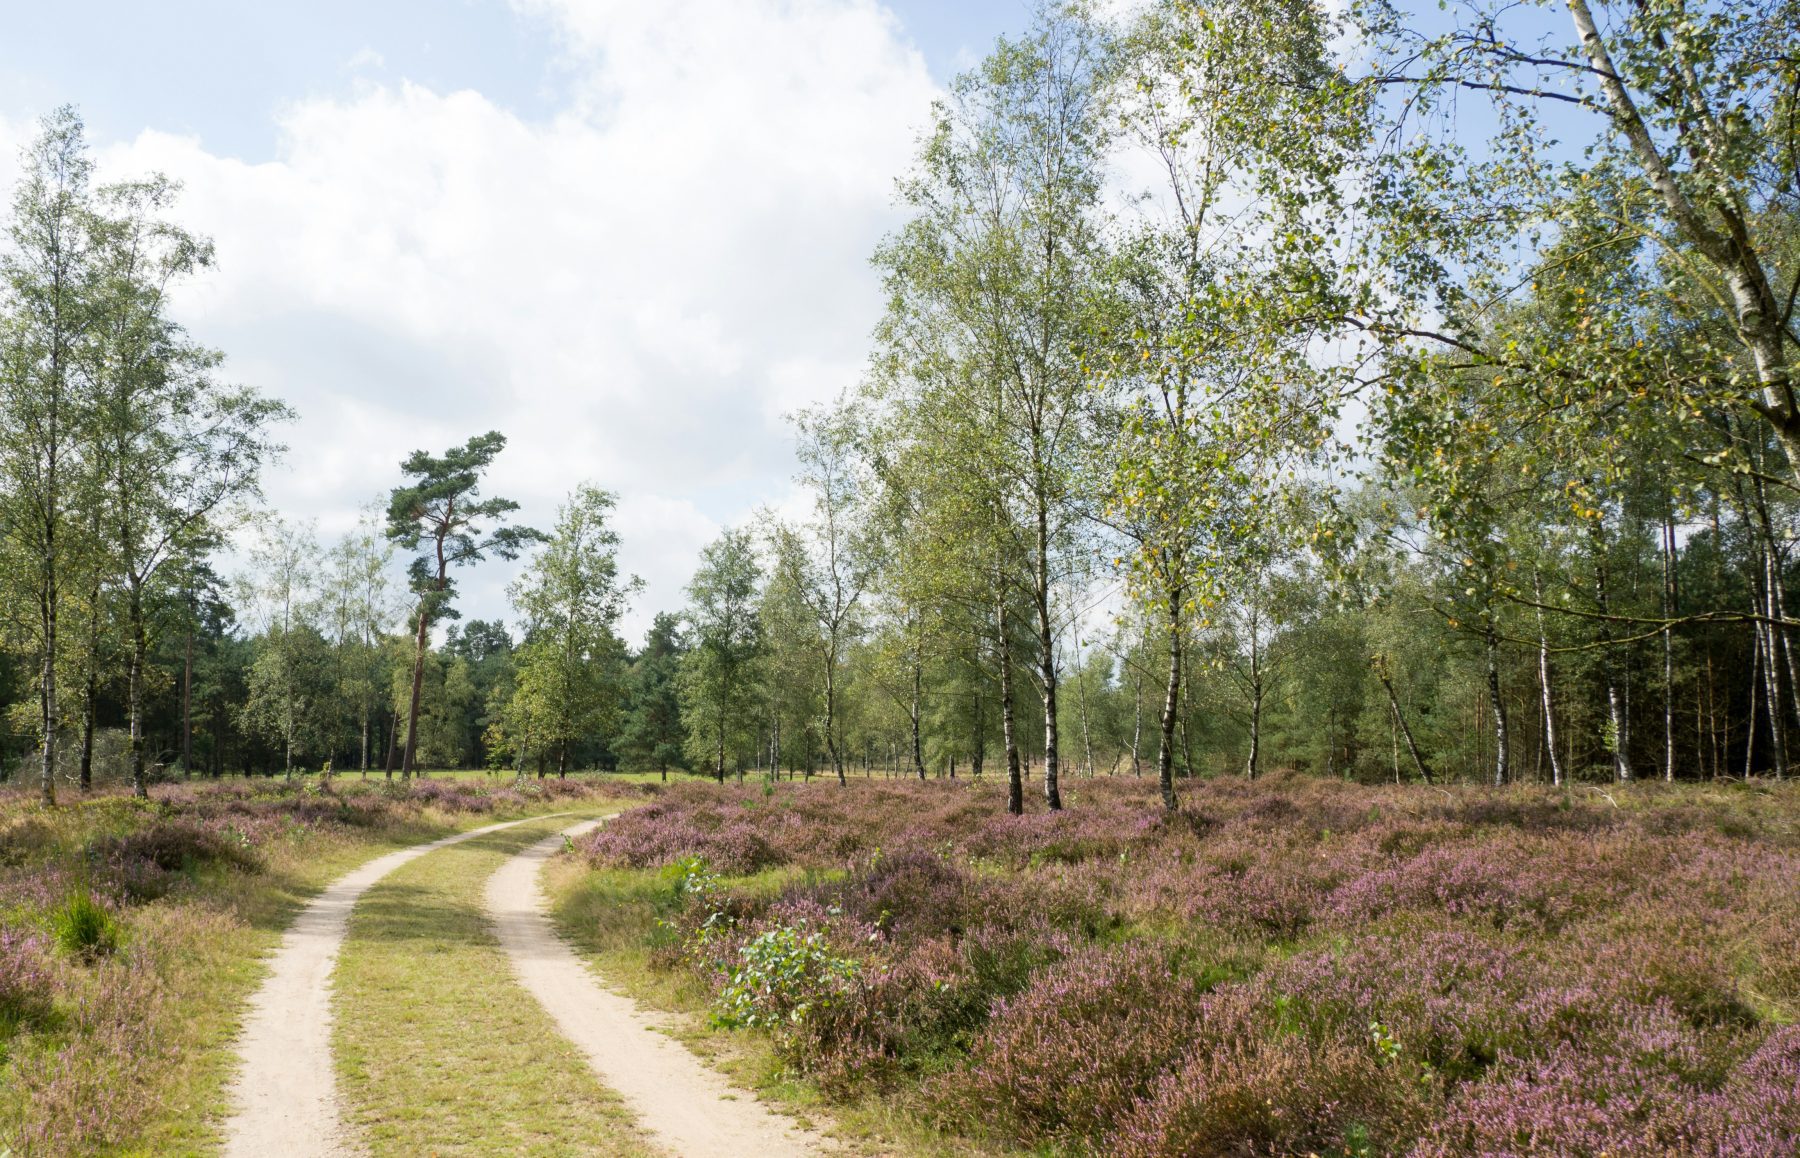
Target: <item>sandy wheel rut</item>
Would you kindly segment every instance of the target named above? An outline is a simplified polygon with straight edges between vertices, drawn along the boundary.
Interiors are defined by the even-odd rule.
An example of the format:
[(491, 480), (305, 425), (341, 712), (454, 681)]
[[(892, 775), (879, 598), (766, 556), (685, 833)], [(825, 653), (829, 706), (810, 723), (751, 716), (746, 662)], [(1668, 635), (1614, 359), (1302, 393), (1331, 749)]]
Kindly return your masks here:
[(600, 1079), (623, 1097), (647, 1132), (682, 1158), (751, 1158), (763, 1155), (806, 1155), (832, 1152), (826, 1140), (771, 1112), (657, 1029), (660, 1022), (642, 1012), (635, 1003), (603, 988), (570, 946), (557, 936), (547, 914), (539, 877), (544, 863), (570, 837), (589, 831), (600, 822), (590, 820), (549, 837), (508, 861), (491, 879), (485, 899), (497, 935), (521, 983), (543, 1005), (563, 1034), (581, 1050)]

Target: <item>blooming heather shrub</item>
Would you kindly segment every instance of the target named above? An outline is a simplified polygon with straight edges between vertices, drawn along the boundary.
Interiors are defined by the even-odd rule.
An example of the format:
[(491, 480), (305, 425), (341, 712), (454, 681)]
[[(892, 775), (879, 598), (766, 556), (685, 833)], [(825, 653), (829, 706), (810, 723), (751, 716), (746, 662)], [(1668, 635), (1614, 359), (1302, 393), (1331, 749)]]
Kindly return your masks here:
[(814, 1013), (779, 1039), (782, 1056), (796, 1070), (810, 1075), (827, 1091), (840, 1096), (892, 1089), (902, 1076), (933, 1073), (959, 1061), (971, 1033), (985, 1021), (991, 994), (983, 989), (948, 935), (919, 941), (898, 962), (873, 961), (861, 970), (841, 1001)]
[(1478, 1154), (1534, 1154), (1583, 1157), (1700, 1154), (1692, 1122), (1691, 1093), (1665, 1073), (1637, 1065), (1633, 1061), (1571, 1046), (1529, 1063), (1512, 1066), (1486, 1081), (1465, 1085), (1440, 1119), (1432, 1124), (1413, 1153), (1418, 1158)]
[(1432, 910), (1501, 927), (1520, 922), (1554, 932), (1574, 916), (1605, 900), (1607, 877), (1592, 856), (1582, 856), (1578, 864), (1560, 863), (1552, 857), (1569, 855), (1567, 849), (1551, 847), (1546, 841), (1509, 834), (1478, 844), (1438, 845), (1347, 882), (1332, 898), (1338, 917), (1359, 924), (1400, 909)]
[(146, 1092), (156, 1088), (151, 1076), (172, 1062), (158, 1013), (164, 997), (155, 976), (117, 959), (99, 964), (89, 987), (76, 1000), (64, 1029), (68, 1035), (60, 1047), (20, 1054), (12, 1063), (10, 1079), (27, 1113), (21, 1122), (0, 1122), (0, 1136), (14, 1139), (20, 1154), (92, 1154), (130, 1138), (150, 1109)]
[(1700, 1111), (1697, 1133), (1711, 1151), (1723, 1155), (1777, 1154), (1800, 1153), (1800, 1027), (1790, 1025), (1774, 1031), (1731, 1077), (1720, 1094)]
[(1341, 878), (1345, 868), (1310, 845), (1283, 835), (1234, 830), (1207, 842), (1194, 864), (1177, 867), (1167, 893), (1176, 898), (1177, 911), (1187, 919), (1289, 939), (1312, 924), (1328, 893)]
[(134, 832), (97, 841), (90, 846), (90, 857), (125, 870), (133, 861), (168, 874), (204, 866), (218, 865), (244, 872), (258, 871), (262, 864), (243, 830), (183, 820), (158, 820)]
[(963, 934), (930, 937), (899, 946), (889, 944), (887, 953), (870, 959), (844, 1001), (817, 1013), (783, 1034), (778, 1044), (789, 1065), (814, 1077), (826, 1090), (842, 1096), (891, 1086), (903, 1076), (924, 1077), (959, 1067), (992, 1011), (1004, 1000), (1022, 992), (1035, 974), (1078, 948), (1079, 941), (1065, 931), (1033, 919), (1028, 911), (1008, 910), (1007, 922), (977, 924)]
[(0, 1065), (5, 1061), (4, 1041), (17, 1027), (35, 1022), (49, 1015), (52, 1007), (53, 977), (41, 936), (26, 931), (0, 928)]
[(1527, 963), (1511, 950), (1467, 932), (1410, 930), (1404, 936), (1368, 935), (1340, 949), (1322, 949), (1299, 954), (1266, 972), (1259, 980), (1287, 1030), (1312, 1039), (1356, 1039), (1372, 1020), (1386, 1026), (1408, 1059), (1419, 1061), (1456, 1080), (1478, 1075), (1516, 1035), (1518, 998), (1527, 988)]
[(1639, 913), (1632, 919), (1644, 923), (1606, 931), (1603, 937), (1584, 936), (1592, 977), (1611, 979), (1617, 995), (1628, 1002), (1643, 1005), (1666, 1003), (1688, 1024), (1700, 1030), (1732, 1030), (1754, 1027), (1761, 1019), (1722, 950), (1718, 933), (1686, 922), (1656, 919)]
[(612, 867), (639, 868), (663, 867), (687, 857), (698, 857), (718, 871), (738, 876), (783, 863), (784, 859), (768, 842), (753, 824), (732, 809), (687, 807), (685, 801), (668, 800), (630, 811), (587, 837), (580, 847), (590, 863)]
[(1088, 948), (1044, 971), (1018, 996), (997, 1002), (988, 1026), (974, 1042), (967, 1068), (940, 1084), (947, 1097), (965, 1105), (971, 1118), (1007, 1121), (1017, 1136), (1029, 1142), (1100, 1137), (1107, 1132), (1185, 1050), (1199, 1018), (1202, 987), (1175, 969), (1167, 953), (1157, 945), (1131, 944)]
[(891, 855), (873, 857), (873, 862), (857, 869), (842, 881), (817, 890), (818, 899), (873, 927), (886, 940), (909, 940), (961, 933), (979, 912), (980, 896), (969, 873), (926, 851), (905, 851)]
[(1360, 1157), (1396, 1153), (1394, 1146), (1407, 1140), (1425, 1111), (1428, 1094), (1402, 1070), (1384, 1065), (1376, 1050), (1344, 1042), (1288, 1038), (1273, 1043), (1245, 1024), (1233, 1033), (1214, 1026), (1178, 1068), (1160, 1077), (1145, 1098), (1133, 1105), (1101, 1149), (1122, 1158), (1187, 1158), (1194, 1155), (1331, 1154)]

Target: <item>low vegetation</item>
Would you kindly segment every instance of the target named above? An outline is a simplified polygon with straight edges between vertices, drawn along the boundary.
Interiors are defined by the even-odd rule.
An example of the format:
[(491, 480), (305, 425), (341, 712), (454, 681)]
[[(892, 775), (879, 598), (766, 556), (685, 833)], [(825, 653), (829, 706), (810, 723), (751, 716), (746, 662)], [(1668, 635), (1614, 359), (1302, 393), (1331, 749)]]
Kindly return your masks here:
[(738, 790), (680, 786), (581, 843), (586, 875), (561, 867), (562, 918), (607, 964), (638, 958), (647, 973), (635, 987), (758, 1037), (810, 1093), (963, 1145), (1046, 1153), (1424, 1155), (1489, 1153), (1770, 1155), (1800, 1147), (1800, 896), (1800, 795), (1785, 787), (1636, 786), (1611, 792), (1387, 788), (1292, 779), (1204, 782), (1166, 814), (1144, 781), (1076, 781), (1064, 812), (999, 815), (992, 782), (876, 782)]
[(377, 853), (497, 819), (549, 811), (627, 787), (571, 781), (513, 786), (449, 780), (321, 784), (311, 779), (300, 785), (261, 782), (158, 787), (149, 801), (107, 791), (55, 810), (37, 808), (34, 793), (0, 793), (0, 1149), (27, 1155), (188, 1152), (207, 1144), (229, 1077), (229, 1040), (260, 974), (259, 958), (272, 947), (302, 901), (349, 868)]

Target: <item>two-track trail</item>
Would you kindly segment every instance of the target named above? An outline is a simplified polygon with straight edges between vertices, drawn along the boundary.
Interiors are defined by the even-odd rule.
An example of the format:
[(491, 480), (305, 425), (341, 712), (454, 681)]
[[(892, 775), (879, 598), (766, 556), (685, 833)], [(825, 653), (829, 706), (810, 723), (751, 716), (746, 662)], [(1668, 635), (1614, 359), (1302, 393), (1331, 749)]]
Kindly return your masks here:
[(637, 1116), (640, 1125), (670, 1151), (685, 1158), (755, 1158), (831, 1153), (828, 1142), (760, 1105), (665, 1034), (659, 1020), (644, 1013), (635, 1003), (604, 988), (568, 944), (558, 937), (548, 917), (539, 877), (546, 861), (569, 838), (588, 832), (600, 822), (589, 820), (543, 840), (513, 858), (491, 877), (486, 896), (489, 914), (521, 984), (545, 1007), (562, 1033), (584, 1053), (601, 1081), (620, 1094)]
[(237, 1043), (240, 1066), (231, 1091), (232, 1116), (225, 1125), (225, 1154), (232, 1158), (334, 1158), (359, 1152), (343, 1128), (337, 1102), (331, 1046), (332, 1024), (330, 981), (354, 904), (368, 889), (402, 865), (434, 851), (539, 818), (528, 818), (490, 825), (377, 857), (332, 884), (301, 911), (269, 962), (270, 973), (254, 997)]
[[(563, 1036), (586, 1058), (595, 1076), (621, 1097), (654, 1143), (683, 1158), (756, 1158), (832, 1153), (835, 1146), (758, 1103), (661, 1031), (664, 1025), (630, 1000), (606, 990), (551, 925), (539, 879), (545, 863), (566, 839), (590, 830), (601, 821), (590, 819), (534, 844), (504, 862), (489, 880), (485, 893), (487, 916), (521, 986), (540, 1004)], [(333, 1059), (332, 975), (347, 935), (352, 910), (365, 893), (397, 868), (431, 853), (545, 816), (493, 824), (380, 856), (338, 880), (304, 907), (269, 960), (269, 975), (253, 998), (236, 1045), (240, 1065), (230, 1091), (232, 1114), (224, 1125), (224, 1153), (231, 1158), (349, 1158), (367, 1150), (343, 1121)]]

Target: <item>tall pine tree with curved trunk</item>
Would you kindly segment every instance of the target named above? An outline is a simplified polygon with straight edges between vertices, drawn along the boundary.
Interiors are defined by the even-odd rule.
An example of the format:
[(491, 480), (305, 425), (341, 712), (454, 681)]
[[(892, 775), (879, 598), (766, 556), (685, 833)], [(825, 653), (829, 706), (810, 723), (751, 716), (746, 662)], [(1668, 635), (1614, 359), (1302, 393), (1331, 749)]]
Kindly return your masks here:
[(436, 457), (420, 450), (401, 463), (401, 470), (415, 481), (392, 490), (387, 519), (387, 537), (404, 550), (420, 552), (408, 567), (411, 586), (418, 599), (415, 611), (415, 647), (405, 743), (401, 770), (403, 778), (412, 776), (417, 745), (417, 730), (430, 628), (437, 619), (457, 615), (449, 603), (454, 594), (451, 569), (483, 561), (490, 552), (504, 559), (515, 559), (528, 544), (544, 540), (542, 533), (530, 528), (504, 525), (504, 517), (520, 509), (517, 503), (501, 497), (480, 498), (481, 477), (505, 446), (505, 436), (492, 430)]

